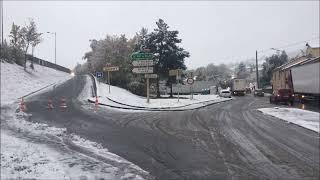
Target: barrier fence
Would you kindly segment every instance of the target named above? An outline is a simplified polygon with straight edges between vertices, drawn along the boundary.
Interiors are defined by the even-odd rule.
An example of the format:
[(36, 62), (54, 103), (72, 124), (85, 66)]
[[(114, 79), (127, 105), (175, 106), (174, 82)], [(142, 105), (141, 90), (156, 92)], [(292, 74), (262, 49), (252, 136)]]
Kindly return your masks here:
[(61, 66), (57, 64), (51, 63), (53, 62), (46, 61), (42, 59), (35, 57), (30, 56), (32, 55), (27, 55), (27, 60), (31, 61), (29, 62), (33, 61), (33, 63), (43, 66), (47, 67), (61, 71), (68, 73), (71, 73), (71, 70), (65, 67)]

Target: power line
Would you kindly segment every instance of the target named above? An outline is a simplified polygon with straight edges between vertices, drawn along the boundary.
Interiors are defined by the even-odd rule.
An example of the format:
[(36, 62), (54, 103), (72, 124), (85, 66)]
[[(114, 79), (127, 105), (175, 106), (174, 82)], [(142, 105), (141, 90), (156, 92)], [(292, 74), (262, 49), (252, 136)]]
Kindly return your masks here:
[[(274, 49), (281, 49), (291, 47), (298, 45), (302, 43), (307, 43), (309, 41), (315, 40), (320, 38), (319, 35), (318, 37), (307, 40), (296, 42), (285, 45), (286, 46), (277, 47)], [(270, 51), (273, 49), (269, 48), (267, 49), (266, 49), (258, 51), (258, 53), (260, 53)]]

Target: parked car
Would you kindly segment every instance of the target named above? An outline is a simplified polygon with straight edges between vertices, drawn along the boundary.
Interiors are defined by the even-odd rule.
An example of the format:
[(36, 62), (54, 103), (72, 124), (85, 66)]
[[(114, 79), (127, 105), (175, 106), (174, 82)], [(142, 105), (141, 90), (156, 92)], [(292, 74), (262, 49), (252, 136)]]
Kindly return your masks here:
[(258, 89), (254, 90), (254, 96), (258, 96), (263, 97), (264, 95), (264, 93), (262, 89)]
[(276, 104), (280, 102), (287, 103), (293, 105), (294, 101), (294, 94), (293, 94), (291, 89), (279, 89), (279, 90), (273, 93), (270, 97), (270, 103), (276, 103)]
[(219, 95), (222, 97), (231, 98), (231, 91), (227, 89), (223, 89), (221, 90)]

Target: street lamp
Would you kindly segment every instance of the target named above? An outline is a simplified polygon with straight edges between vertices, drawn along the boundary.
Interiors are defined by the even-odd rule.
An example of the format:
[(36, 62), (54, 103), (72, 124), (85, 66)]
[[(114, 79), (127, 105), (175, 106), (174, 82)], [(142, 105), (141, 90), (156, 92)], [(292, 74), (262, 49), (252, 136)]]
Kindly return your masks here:
[(56, 63), (56, 32), (46, 32), (49, 34), (54, 34), (55, 40), (55, 65)]

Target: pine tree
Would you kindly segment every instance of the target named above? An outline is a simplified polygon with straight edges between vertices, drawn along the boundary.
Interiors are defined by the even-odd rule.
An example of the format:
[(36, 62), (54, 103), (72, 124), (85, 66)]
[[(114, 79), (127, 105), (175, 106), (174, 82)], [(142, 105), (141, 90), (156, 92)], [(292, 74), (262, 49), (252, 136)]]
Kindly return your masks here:
[[(174, 81), (174, 79), (170, 78), (168, 72), (172, 69), (181, 69), (185, 70), (186, 68), (184, 62), (185, 58), (190, 57), (189, 53), (182, 48), (177, 45), (183, 41), (178, 38), (179, 31), (175, 30), (170, 31), (168, 25), (160, 18), (156, 23), (157, 27), (152, 33), (147, 36), (145, 44), (147, 47), (153, 53), (156, 55), (156, 65), (154, 66), (155, 70), (155, 73), (157, 73), (159, 78), (157, 78), (157, 97), (160, 97), (159, 84), (160, 78), (165, 79), (169, 82), (167, 83), (172, 89), (172, 84)], [(172, 92), (171, 95), (172, 97)]]

